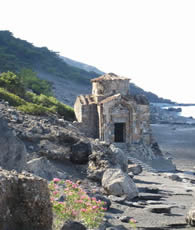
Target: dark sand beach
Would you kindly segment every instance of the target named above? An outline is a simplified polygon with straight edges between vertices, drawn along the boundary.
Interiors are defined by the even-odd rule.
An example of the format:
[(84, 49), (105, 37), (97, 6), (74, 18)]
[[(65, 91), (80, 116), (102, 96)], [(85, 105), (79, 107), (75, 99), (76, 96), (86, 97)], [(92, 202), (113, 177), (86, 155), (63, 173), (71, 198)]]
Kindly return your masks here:
[[(171, 172), (153, 173), (144, 171), (139, 175), (135, 176), (134, 180), (139, 190), (139, 198), (137, 202), (126, 202), (126, 206), (122, 203), (120, 205), (112, 201), (112, 209), (114, 210), (108, 212), (112, 221), (113, 226), (119, 224), (116, 216), (131, 216), (136, 219), (137, 223), (136, 224), (137, 229), (152, 230), (182, 230), (186, 229), (191, 230), (195, 229), (195, 228), (186, 225), (185, 217), (188, 211), (194, 202), (195, 192), (195, 177), (192, 173), (188, 175), (186, 172), (194, 171), (193, 167), (195, 166), (195, 126), (185, 125), (155, 124), (152, 127), (153, 133), (160, 147), (163, 152), (168, 152), (172, 155), (173, 161), (178, 170), (185, 171), (185, 172)], [(132, 229), (128, 224), (122, 223), (128, 229)], [(119, 206), (123, 213), (116, 213), (117, 211), (119, 212)], [(160, 209), (152, 212), (153, 208)], [(174, 179), (175, 176), (179, 178)]]
[(152, 127), (153, 134), (159, 144), (160, 147), (163, 152), (168, 152), (172, 155), (173, 161), (173, 162), (176, 166), (178, 170), (193, 171), (193, 167), (195, 167), (195, 126), (185, 125), (180, 125), (160, 124), (153, 124)]

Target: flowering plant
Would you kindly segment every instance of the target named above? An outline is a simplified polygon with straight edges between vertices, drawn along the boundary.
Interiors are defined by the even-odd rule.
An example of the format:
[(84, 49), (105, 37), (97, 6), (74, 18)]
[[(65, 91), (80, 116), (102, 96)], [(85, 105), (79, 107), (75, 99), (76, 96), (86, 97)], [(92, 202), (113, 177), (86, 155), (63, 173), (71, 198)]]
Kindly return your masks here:
[(98, 200), (94, 197), (89, 197), (83, 189), (78, 186), (79, 185), (69, 180), (64, 181), (57, 178), (54, 178), (52, 182), (51, 181), (49, 185), (51, 201), (53, 205), (53, 211), (55, 215), (57, 225), (63, 224), (67, 220), (74, 220), (82, 222), (86, 227), (94, 228), (99, 226), (103, 220), (104, 212), (107, 208), (104, 208), (105, 202)]
[(129, 222), (132, 228), (136, 229), (136, 220), (134, 218), (130, 218)]

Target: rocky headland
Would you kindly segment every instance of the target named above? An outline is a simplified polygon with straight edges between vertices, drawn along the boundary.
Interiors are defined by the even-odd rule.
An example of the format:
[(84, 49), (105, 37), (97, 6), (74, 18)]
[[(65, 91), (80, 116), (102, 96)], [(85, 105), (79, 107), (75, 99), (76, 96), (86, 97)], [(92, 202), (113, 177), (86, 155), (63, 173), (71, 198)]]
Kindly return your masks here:
[[(77, 128), (76, 123), (69, 122), (54, 115), (43, 116), (41, 117), (28, 115), (18, 111), (6, 102), (0, 101), (0, 147), (1, 145), (0, 165), (2, 168), (0, 172), (2, 214), (0, 220), (0, 230), (19, 230), (23, 229), (42, 230), (51, 229), (52, 216), (47, 183), (54, 178), (69, 179), (75, 182), (79, 181), (80, 186), (89, 194), (101, 199), (107, 201), (107, 210), (102, 224), (99, 229), (130, 229), (134, 227), (129, 224), (129, 218), (136, 219), (136, 229), (184, 229), (188, 228), (185, 218), (187, 215), (187, 222), (193, 226), (194, 211), (188, 212), (194, 200), (195, 190), (195, 181), (193, 173), (187, 174), (183, 171), (173, 171), (174, 167), (172, 167), (172, 172), (163, 172), (156, 167), (162, 159), (164, 163), (170, 164), (170, 159), (167, 160), (158, 147), (157, 143), (154, 141), (152, 146), (134, 145), (129, 153), (116, 146), (101, 142), (87, 137)], [(163, 147), (163, 143), (157, 135), (161, 131), (157, 128), (155, 134), (161, 147)], [(152, 159), (151, 164), (147, 161), (143, 162), (145, 158)], [(140, 158), (135, 158), (137, 152)], [(166, 151), (165, 146), (163, 151)]]

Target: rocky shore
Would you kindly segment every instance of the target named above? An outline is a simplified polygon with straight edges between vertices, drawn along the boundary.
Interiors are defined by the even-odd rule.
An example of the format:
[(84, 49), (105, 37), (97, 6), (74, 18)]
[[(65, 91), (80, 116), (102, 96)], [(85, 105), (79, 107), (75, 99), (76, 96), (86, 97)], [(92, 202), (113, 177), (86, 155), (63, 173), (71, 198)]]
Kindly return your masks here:
[[(188, 158), (188, 145), (187, 140), (192, 141), (187, 134), (187, 130), (185, 130), (185, 137), (181, 143), (181, 138), (178, 126), (171, 127), (169, 123), (168, 129), (164, 124), (156, 124), (152, 126), (154, 134), (163, 152), (169, 152), (166, 157), (162, 153), (155, 145), (148, 147), (141, 145), (132, 147), (131, 151), (128, 153), (122, 150), (118, 146), (102, 143), (97, 140), (86, 138), (84, 134), (76, 128), (73, 123), (66, 121), (61, 118), (51, 115), (44, 117), (40, 117), (30, 116), (17, 111), (5, 102), (0, 102), (0, 147), (1, 145), (0, 165), (2, 168), (0, 180), (2, 194), (5, 194), (6, 189), (11, 180), (15, 186), (9, 185), (18, 191), (25, 187), (31, 192), (36, 202), (31, 199), (34, 205), (38, 200), (42, 200), (42, 191), (48, 192), (45, 186), (46, 180), (49, 181), (56, 177), (63, 179), (69, 179), (75, 182), (79, 181), (80, 186), (89, 194), (106, 201), (108, 210), (106, 211), (104, 220), (99, 230), (117, 230), (132, 229), (133, 227), (129, 222), (130, 217), (136, 220), (135, 225), (137, 229), (190, 229), (186, 222), (185, 218), (194, 200), (195, 192), (195, 181), (193, 167), (190, 168), (191, 174), (188, 174), (182, 170), (190, 169), (179, 167), (180, 171), (170, 172), (159, 172), (150, 165), (132, 156), (137, 152), (142, 156), (154, 159), (165, 159), (172, 156), (177, 167), (183, 160)], [(5, 213), (13, 213), (18, 222), (10, 222), (9, 215), (5, 218), (0, 218), (0, 230), (19, 230), (26, 228), (20, 213), (14, 211), (13, 207), (18, 206), (18, 202), (23, 199), (28, 199), (23, 196), (12, 200), (11, 206), (7, 202), (11, 199), (2, 196), (1, 202), (9, 209), (2, 211)], [(36, 218), (42, 215), (46, 222), (45, 229), (51, 229), (51, 223), (48, 219), (49, 211), (43, 215), (38, 213), (34, 214)], [(186, 156), (182, 158), (177, 158), (177, 156), (183, 156), (183, 152), (174, 151), (179, 142), (182, 146), (183, 142)], [(36, 210), (34, 206), (29, 203), (25, 210), (29, 213)], [(32, 230), (44, 229), (44, 226), (38, 227), (32, 225)], [(40, 194), (34, 194), (33, 186), (37, 188), (37, 193), (40, 189)], [(16, 178), (25, 178), (25, 185)], [(193, 153), (189, 158), (189, 162), (193, 162)], [(172, 136), (166, 137), (166, 130)], [(17, 170), (13, 172), (4, 171), (4, 169), (11, 170)], [(50, 206), (49, 200), (46, 201), (46, 206)], [(174, 138), (176, 145), (170, 143)], [(174, 135), (170, 131), (171, 130), (178, 135)], [(5, 187), (4, 180), (8, 181)], [(191, 150), (194, 148), (191, 142)], [(12, 225), (6, 225), (9, 221)], [(26, 182), (32, 179), (31, 183)], [(193, 128), (190, 132), (194, 133)]]
[(171, 110), (163, 109), (159, 106), (158, 105), (150, 104), (150, 115), (151, 113), (150, 119), (152, 124), (163, 124), (188, 125), (195, 125), (195, 119), (191, 118), (193, 117), (188, 117), (178, 116), (178, 112), (174, 111), (176, 110)]

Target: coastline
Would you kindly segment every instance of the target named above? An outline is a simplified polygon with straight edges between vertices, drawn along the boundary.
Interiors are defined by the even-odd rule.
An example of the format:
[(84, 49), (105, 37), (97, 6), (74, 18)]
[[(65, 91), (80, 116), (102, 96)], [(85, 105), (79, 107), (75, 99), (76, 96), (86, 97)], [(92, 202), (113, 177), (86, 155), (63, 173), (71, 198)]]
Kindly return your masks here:
[(171, 156), (174, 164), (175, 164), (178, 170), (187, 171), (194, 171), (195, 161), (195, 127), (194, 125), (174, 124), (152, 124), (151, 126), (153, 134), (159, 145), (161, 150)]

